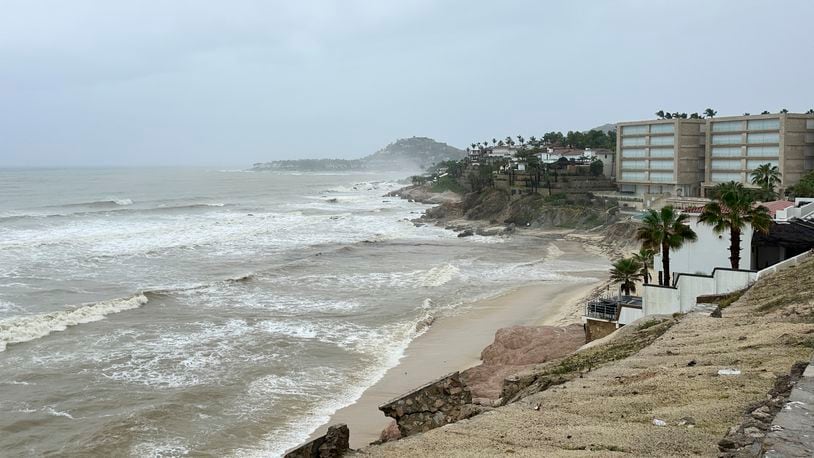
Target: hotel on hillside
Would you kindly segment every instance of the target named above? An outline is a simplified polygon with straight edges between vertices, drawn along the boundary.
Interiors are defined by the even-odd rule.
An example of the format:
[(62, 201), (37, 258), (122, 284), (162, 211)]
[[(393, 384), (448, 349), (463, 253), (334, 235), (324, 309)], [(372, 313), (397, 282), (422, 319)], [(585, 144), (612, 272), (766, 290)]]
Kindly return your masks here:
[(619, 123), (617, 129), (617, 151), (619, 155), (616, 174), (619, 191), (639, 196), (700, 197), (710, 188), (720, 183), (735, 181), (751, 187), (750, 172), (762, 164), (777, 165), (781, 173), (780, 192), (796, 184), (805, 173), (814, 169), (814, 115), (808, 114), (779, 113), (700, 119), (670, 119)]

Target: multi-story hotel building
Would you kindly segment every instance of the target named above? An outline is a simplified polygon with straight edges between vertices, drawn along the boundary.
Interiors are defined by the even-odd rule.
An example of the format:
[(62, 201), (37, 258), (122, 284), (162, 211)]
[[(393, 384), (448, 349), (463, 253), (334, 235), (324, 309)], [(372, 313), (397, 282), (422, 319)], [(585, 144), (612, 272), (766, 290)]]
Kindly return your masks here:
[(732, 181), (739, 182), (752, 187), (750, 172), (762, 164), (768, 163), (779, 167), (781, 175), (780, 192), (797, 183), (806, 172), (814, 169), (814, 115), (781, 113), (775, 114), (713, 118), (707, 119), (705, 171), (703, 187), (708, 189), (720, 183)]
[(617, 127), (617, 145), (618, 159), (616, 163), (616, 176), (620, 191), (641, 196), (651, 195), (695, 197), (701, 194), (701, 183), (704, 179), (704, 161), (705, 119), (666, 119), (646, 121), (619, 123)]

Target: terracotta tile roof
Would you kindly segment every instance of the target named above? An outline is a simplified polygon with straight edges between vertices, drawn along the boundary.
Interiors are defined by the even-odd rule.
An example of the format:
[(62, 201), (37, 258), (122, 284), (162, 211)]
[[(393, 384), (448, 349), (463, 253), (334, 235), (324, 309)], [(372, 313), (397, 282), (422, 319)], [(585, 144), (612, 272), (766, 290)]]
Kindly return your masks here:
[[(755, 206), (763, 206), (767, 208), (772, 218), (776, 217), (776, 212), (794, 206), (794, 202), (782, 200), (768, 202), (756, 203)], [(681, 208), (682, 212), (694, 215), (700, 214), (703, 210), (704, 206), (691, 206), (689, 207)], [(722, 209), (725, 213), (728, 209), (724, 207)]]

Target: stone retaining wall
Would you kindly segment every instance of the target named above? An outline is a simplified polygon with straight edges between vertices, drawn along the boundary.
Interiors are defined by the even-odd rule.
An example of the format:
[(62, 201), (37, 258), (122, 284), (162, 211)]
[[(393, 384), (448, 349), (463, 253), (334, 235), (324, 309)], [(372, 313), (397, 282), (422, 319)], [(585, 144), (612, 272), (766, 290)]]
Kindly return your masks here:
[(328, 427), (326, 434), (300, 446), (287, 452), (283, 458), (337, 458), (342, 456), (350, 450), (349, 441), (349, 430), (346, 424), (339, 424)]
[(459, 372), (455, 372), (416, 389), (379, 407), (382, 412), (387, 416), (395, 419), (402, 437), (405, 437), (432, 429), (467, 418), (477, 413), (471, 404), (471, 393), (462, 380)]

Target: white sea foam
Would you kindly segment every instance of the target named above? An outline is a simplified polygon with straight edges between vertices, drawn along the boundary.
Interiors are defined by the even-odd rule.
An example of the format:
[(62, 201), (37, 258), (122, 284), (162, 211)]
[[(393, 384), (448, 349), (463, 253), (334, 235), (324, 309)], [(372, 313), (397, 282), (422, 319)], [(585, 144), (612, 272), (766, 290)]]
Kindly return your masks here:
[(128, 206), (133, 204), (133, 201), (130, 199), (124, 198), (126, 199), (112, 199), (112, 200), (116, 205), (123, 206)]
[(29, 341), (46, 336), (53, 332), (64, 331), (67, 327), (102, 320), (108, 315), (139, 307), (147, 303), (148, 299), (142, 294), (131, 297), (82, 305), (74, 309), (40, 314), (20, 316), (0, 320), (0, 351), (5, 350), (8, 344), (24, 342)]
[(57, 410), (50, 406), (45, 406), (44, 411), (50, 415), (60, 417), (64, 417), (73, 420), (75, 419), (70, 413), (61, 411), (57, 411)]

